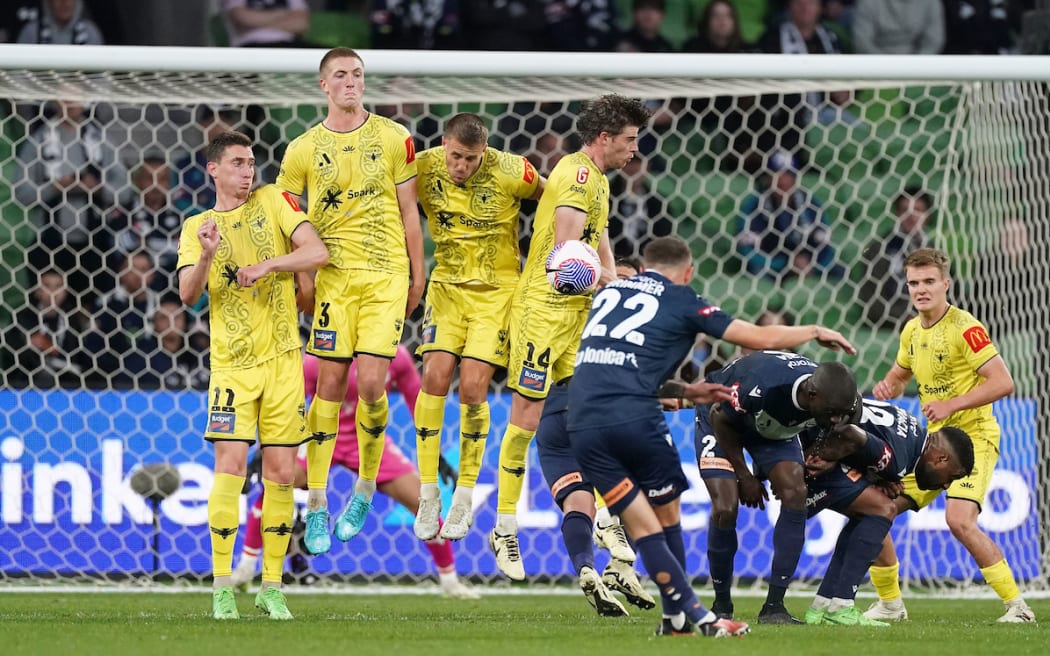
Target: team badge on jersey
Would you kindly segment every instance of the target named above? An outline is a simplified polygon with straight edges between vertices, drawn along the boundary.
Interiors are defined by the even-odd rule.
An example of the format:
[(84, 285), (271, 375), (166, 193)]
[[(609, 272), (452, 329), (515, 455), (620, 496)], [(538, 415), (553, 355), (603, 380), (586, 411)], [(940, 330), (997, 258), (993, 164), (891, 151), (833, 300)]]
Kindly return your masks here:
[(579, 184), (585, 184), (589, 177), (589, 168), (586, 166), (579, 166), (576, 177), (576, 182)]
[(520, 387), (531, 390), (542, 391), (545, 387), (547, 374), (545, 370), (540, 370), (527, 367), (523, 367), (518, 383)]
[(235, 423), (236, 417), (235, 413), (229, 412), (216, 412), (214, 411), (209, 413), (208, 428), (208, 432), (213, 433), (233, 434), (235, 427)]
[(336, 347), (336, 332), (331, 330), (314, 330), (313, 335), (313, 349), (320, 351), (334, 351)]

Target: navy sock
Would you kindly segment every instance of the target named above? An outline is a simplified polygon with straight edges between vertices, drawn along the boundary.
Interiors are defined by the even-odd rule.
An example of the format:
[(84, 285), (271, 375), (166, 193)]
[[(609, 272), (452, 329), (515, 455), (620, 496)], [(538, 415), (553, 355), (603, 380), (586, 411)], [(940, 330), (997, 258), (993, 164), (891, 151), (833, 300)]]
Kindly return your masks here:
[(595, 567), (592, 540), (593, 522), (586, 514), (578, 511), (571, 511), (563, 517), (561, 528), (563, 540), (570, 559), (578, 574), (584, 566)]
[(855, 520), (850, 520), (843, 528), (839, 535), (830, 561), (824, 576), (819, 586), (817, 595), (830, 599), (834, 597), (837, 590), (837, 585), (841, 572), (844, 557), (849, 544), (849, 539), (856, 525)]
[(773, 586), (786, 589), (794, 575), (801, 555), (805, 537), (805, 523), (807, 516), (805, 509), (786, 508), (782, 506), (773, 533), (773, 556), (770, 581), (771, 591)]
[(853, 599), (866, 573), (880, 552), (882, 543), (892, 524), (891, 520), (878, 516), (865, 516), (857, 519), (844, 555), (840, 574), (837, 578), (834, 597), (844, 599)]
[(659, 587), (664, 615), (669, 616), (684, 612), (691, 622), (697, 623), (707, 615), (708, 611), (698, 600), (687, 579), (684, 571), (668, 547), (663, 533), (656, 533), (637, 540), (635, 544), (638, 552), (650, 577)]
[(680, 523), (664, 527), (663, 531), (668, 547), (685, 572), (688, 574), (688, 569), (686, 561), (686, 554), (682, 530)]
[(738, 547), (738, 539), (736, 529), (725, 529), (711, 524), (708, 528), (708, 554), (710, 574), (716, 600), (725, 603), (731, 603), (731, 589), (734, 572), (734, 560)]

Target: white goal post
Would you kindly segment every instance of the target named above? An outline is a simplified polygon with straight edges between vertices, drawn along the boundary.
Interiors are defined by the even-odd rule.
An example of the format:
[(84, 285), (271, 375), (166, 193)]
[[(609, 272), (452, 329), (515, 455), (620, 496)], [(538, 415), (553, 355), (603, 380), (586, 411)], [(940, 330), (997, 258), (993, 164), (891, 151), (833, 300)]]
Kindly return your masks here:
[[(439, 144), (441, 121), (460, 111), (478, 112), (491, 125), (492, 145), (528, 155), (543, 174), (574, 144), (572, 118), (585, 100), (610, 91), (645, 99), (654, 112), (637, 163), (612, 176), (611, 228), (618, 252), (628, 255), (654, 235), (677, 234), (690, 242), (697, 259), (696, 289), (728, 311), (754, 322), (765, 310), (838, 328), (859, 346), (859, 357), (845, 358), (866, 391), (884, 374), (896, 354), (901, 289), (883, 276), (900, 262), (875, 247), (897, 224), (895, 201), (905, 191), (929, 204), (925, 239), (952, 255), (953, 300), (986, 322), (1018, 384), (1015, 394), (995, 405), (1003, 431), (1001, 458), (979, 522), (1002, 548), (1027, 592), (1046, 591), (1050, 561), (1050, 342), (1050, 64), (1044, 57), (815, 56), (365, 51), (368, 106), (407, 125), (421, 149)], [(323, 50), (0, 45), (0, 165), (0, 244), (0, 586), (59, 579), (118, 581), (147, 575), (180, 581), (203, 580), (210, 566), (205, 504), (211, 480), (211, 450), (201, 438), (205, 403), (193, 334), (202, 308), (187, 313), (187, 337), (166, 374), (130, 366), (112, 333), (121, 333), (128, 348), (159, 356), (162, 346), (151, 338), (152, 319), (132, 307), (103, 321), (125, 255), (143, 247), (153, 255), (153, 285), (162, 295), (178, 224), (208, 196), (193, 157), (216, 121), (253, 133), (261, 178), (273, 182), (285, 145), (324, 115), (317, 68)], [(769, 234), (743, 239), (749, 197), (762, 201), (770, 180), (770, 155), (783, 150), (804, 197), (819, 199), (815, 225), (827, 238), (812, 249), (813, 269), (794, 276), (752, 257)], [(407, 510), (381, 500), (363, 535), (309, 565), (325, 580), (418, 580), (435, 574), (425, 548), (414, 539)], [(939, 589), (970, 589), (980, 571), (944, 527), (942, 500), (929, 509), (897, 520), (894, 530), (906, 583)], [(572, 572), (560, 545), (559, 519), (532, 455), (519, 520), (526, 571), (534, 581), (560, 580)], [(500, 380), (492, 390), (492, 430), (477, 491), (475, 528), (456, 549), (458, 571), (479, 581), (498, 578), (484, 535), (494, 522), (496, 454), (510, 404)], [(669, 417), (693, 486), (682, 501), (690, 574), (705, 579), (708, 499), (697, 474), (689, 413)], [(738, 574), (745, 581), (768, 576), (775, 504), (768, 512), (741, 511)], [(181, 475), (181, 487), (158, 505), (159, 513), (130, 486), (133, 472), (150, 463), (171, 463)], [(811, 520), (799, 577), (819, 579), (841, 524), (834, 516)], [(51, 273), (70, 291), (58, 310), (34, 309), (33, 290)], [(390, 435), (411, 454), (415, 449), (411, 418), (402, 400), (393, 397)], [(451, 395), (443, 437), (446, 455), (455, 462), (458, 413)], [(693, 370), (723, 362), (733, 350), (701, 343)], [(342, 507), (352, 486), (348, 473), (333, 474), (331, 507)], [(91, 190), (55, 187), (67, 175), (92, 181)], [(418, 323), (409, 322), (404, 343), (418, 345)]]

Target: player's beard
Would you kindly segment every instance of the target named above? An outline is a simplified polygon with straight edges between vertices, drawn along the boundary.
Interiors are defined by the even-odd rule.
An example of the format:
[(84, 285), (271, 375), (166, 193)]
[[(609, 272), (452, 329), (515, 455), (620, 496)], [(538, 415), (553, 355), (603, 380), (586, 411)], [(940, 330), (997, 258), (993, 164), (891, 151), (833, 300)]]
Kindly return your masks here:
[(914, 472), (917, 486), (923, 490), (929, 490), (938, 489), (940, 486), (937, 481), (931, 467), (925, 461), (920, 459), (917, 463)]

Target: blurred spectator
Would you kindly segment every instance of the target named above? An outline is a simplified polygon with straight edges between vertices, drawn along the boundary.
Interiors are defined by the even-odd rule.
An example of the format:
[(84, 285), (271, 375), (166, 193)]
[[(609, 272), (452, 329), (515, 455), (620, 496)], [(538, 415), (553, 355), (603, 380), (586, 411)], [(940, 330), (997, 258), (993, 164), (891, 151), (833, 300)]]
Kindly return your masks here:
[(459, 15), (458, 0), (372, 0), (370, 15), (371, 47), (381, 49), (459, 49), (463, 46)]
[(622, 52), (645, 52), (656, 53), (673, 51), (673, 47), (669, 41), (661, 35), (661, 31), (665, 15), (665, 0), (633, 0), (633, 22), (629, 30), (622, 35), (618, 41), (616, 50)]
[(534, 139), (534, 145), (523, 154), (542, 176), (548, 176), (558, 162), (567, 152), (561, 136), (554, 132), (548, 131), (537, 135)]
[(103, 277), (102, 250), (108, 246), (108, 239), (99, 234), (103, 213), (111, 210), (115, 201), (114, 191), (127, 183), (127, 172), (117, 159), (116, 151), (106, 140), (102, 128), (94, 121), (91, 108), (78, 99), (79, 93), (68, 87), (60, 89), (65, 98), (48, 103), (45, 109), (45, 120), (34, 128), (18, 148), (17, 157), (21, 167), (21, 174), (15, 184), (15, 198), (24, 207), (39, 231), (37, 245), (29, 252), (29, 263), (34, 272), (55, 268), (67, 273), (70, 288), (75, 295), (87, 294), (93, 287), (107, 288)]
[[(501, 149), (524, 153), (533, 148), (535, 135), (551, 132), (560, 135), (573, 135), (568, 140), (574, 139), (575, 111), (571, 109), (569, 103), (557, 101), (535, 102), (520, 101), (513, 104), (508, 112), (499, 119), (495, 134), (505, 136), (505, 144), (492, 144)], [(567, 143), (563, 142), (562, 146), (571, 152), (578, 148), (571, 142)]]
[(1009, 54), (1013, 48), (1013, 42), (1010, 30), (1009, 0), (943, 0), (946, 38), (944, 54)]
[(1033, 290), (1046, 286), (1048, 263), (1045, 257), (1040, 257), (1031, 238), (1029, 223), (1019, 218), (1010, 217), (1000, 225), (992, 247), (977, 254), (969, 284), (964, 286), (964, 292), (958, 296), (976, 316), (980, 316), (994, 339), (1017, 333), (1026, 333), (1045, 346), (1047, 342), (1045, 323), (1045, 311), (1033, 297)]
[(862, 54), (939, 54), (944, 46), (944, 17), (942, 0), (857, 0), (852, 25), (855, 51)]
[(892, 208), (895, 216), (895, 223), (889, 232), (871, 241), (863, 251), (860, 267), (863, 272), (859, 298), (865, 306), (865, 317), (873, 327), (900, 330), (905, 322), (913, 313), (908, 292), (904, 263), (906, 256), (919, 248), (932, 246), (926, 231), (932, 207), (931, 195), (917, 187), (908, 187), (894, 199)]
[(682, 51), (696, 53), (713, 53), (732, 54), (749, 51), (753, 46), (744, 42), (741, 30), (739, 14), (736, 7), (731, 0), (711, 0), (704, 9), (697, 26), (697, 32), (683, 44)]
[(36, 21), (39, 14), (39, 0), (15, 0), (14, 2), (6, 3), (0, 6), (0, 42), (15, 42), (23, 27), (31, 20)]
[[(131, 175), (131, 196), (112, 214), (108, 223), (117, 252), (113, 254), (122, 260), (127, 254), (140, 250), (148, 250), (156, 260), (158, 267), (168, 274), (174, 273), (177, 256), (178, 239), (181, 230), (182, 216), (170, 203), (172, 173), (162, 153), (148, 153)], [(172, 281), (162, 276), (157, 276), (155, 287), (158, 291), (172, 287)]]
[(28, 305), (16, 314), (16, 330), (8, 331), (7, 338), (17, 364), (16, 370), (10, 377), (15, 384), (39, 387), (76, 387), (82, 384), (81, 375), (86, 366), (86, 357), (81, 346), (81, 338), (86, 321), (73, 296), (69, 294), (63, 274), (59, 270), (49, 269), (42, 272), (37, 283), (29, 293)]
[(769, 156), (766, 167), (768, 173), (758, 177), (758, 191), (745, 199), (741, 206), (737, 235), (737, 250), (744, 259), (748, 273), (779, 280), (791, 275), (839, 278), (844, 274), (844, 268), (836, 262), (829, 223), (820, 200), (809, 191), (798, 185), (797, 165), (790, 154), (784, 151), (776, 151)]
[(545, 0), (545, 13), (548, 25), (547, 29), (548, 39), (547, 49), (554, 51), (580, 51), (605, 52), (613, 50), (618, 32), (616, 25), (616, 6), (613, 0)]
[(160, 299), (152, 316), (151, 329), (138, 339), (133, 349), (123, 359), (123, 372), (129, 380), (134, 379), (138, 387), (146, 389), (207, 389), (209, 382), (209, 369), (202, 352), (191, 350), (189, 345), (187, 312), (177, 294), (167, 294)]
[(847, 32), (851, 32), (855, 13), (855, 4), (854, 0), (824, 0), (823, 5), (823, 17), (825, 21), (838, 26), (843, 30)]
[(213, 208), (215, 203), (215, 194), (213, 181), (208, 173), (205, 152), (207, 144), (217, 135), (234, 129), (241, 118), (240, 110), (227, 106), (202, 105), (197, 108), (196, 117), (203, 136), (202, 146), (195, 152), (182, 157), (176, 161), (174, 169), (174, 189), (172, 200), (176, 209), (185, 216)]
[(309, 8), (306, 0), (221, 0), (231, 47), (296, 47), (304, 45), (301, 37), (309, 30)]
[(610, 192), (611, 208), (608, 227), (610, 239), (617, 256), (639, 256), (644, 245), (653, 238), (673, 234), (674, 226), (666, 211), (665, 200), (651, 189), (652, 177), (646, 174), (644, 159), (636, 156), (629, 161), (618, 174), (610, 178)]
[(100, 29), (87, 17), (81, 0), (43, 0), (34, 15), (26, 15), (26, 19), (17, 37), (17, 42), (24, 44), (93, 45), (103, 45), (104, 41)]
[(547, 33), (547, 20), (543, 8), (537, 0), (459, 0), (466, 49), (489, 51), (541, 51), (546, 49)]
[(132, 352), (139, 340), (145, 337), (157, 305), (157, 294), (149, 287), (155, 275), (153, 259), (147, 251), (137, 251), (125, 256), (115, 289), (99, 299), (92, 314), (92, 327), (85, 337), (85, 348), (96, 357), (97, 373), (118, 386), (128, 386), (132, 379), (122, 365), (123, 356)]
[[(768, 126), (759, 136), (758, 148), (765, 153), (774, 148), (782, 148), (802, 154), (803, 136), (805, 129), (814, 118), (825, 125), (839, 120), (850, 123), (857, 119), (843, 109), (852, 99), (850, 91), (833, 91), (828, 93), (812, 92), (805, 94), (769, 94), (762, 97), (761, 103)], [(821, 24), (821, 0), (789, 0), (785, 20), (767, 30), (759, 42), (760, 49), (767, 53), (800, 54), (839, 54), (844, 51), (836, 34)]]

